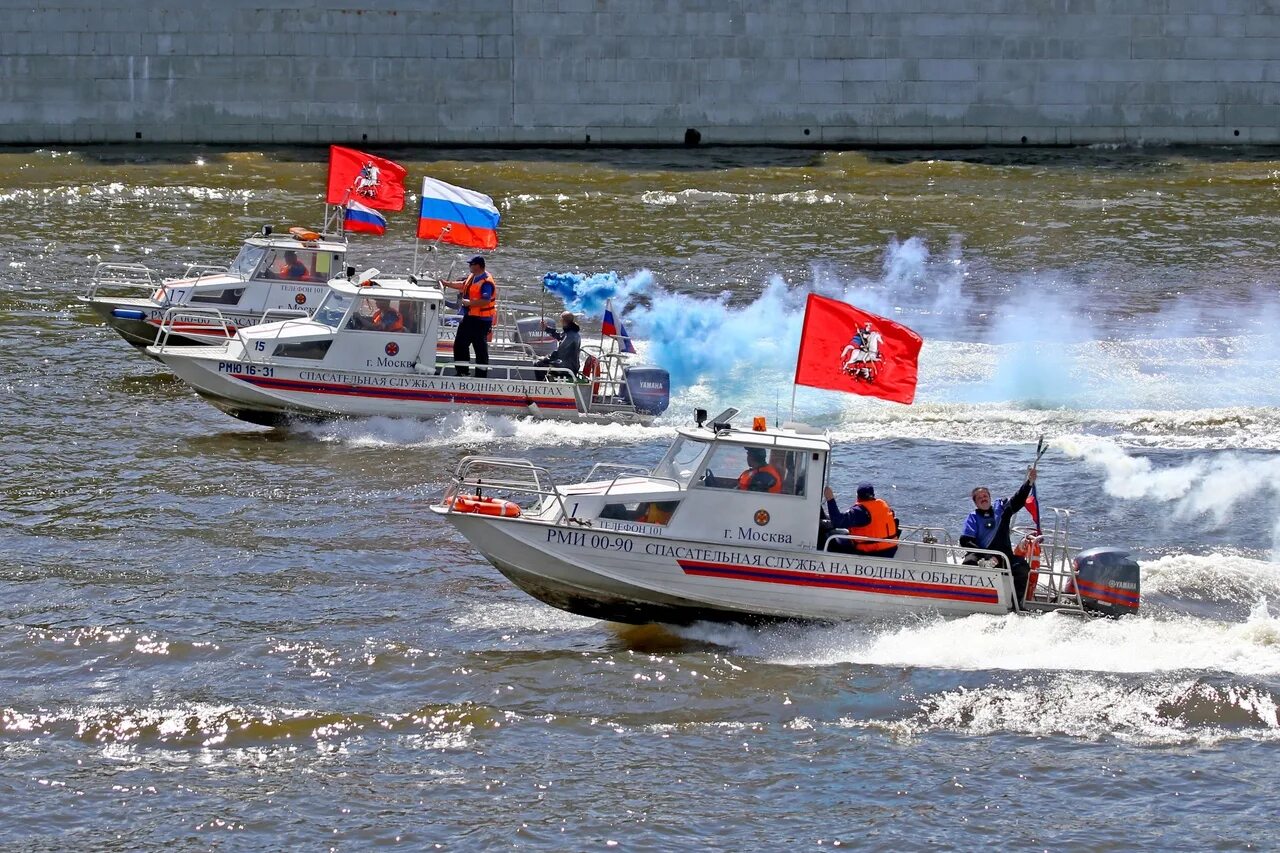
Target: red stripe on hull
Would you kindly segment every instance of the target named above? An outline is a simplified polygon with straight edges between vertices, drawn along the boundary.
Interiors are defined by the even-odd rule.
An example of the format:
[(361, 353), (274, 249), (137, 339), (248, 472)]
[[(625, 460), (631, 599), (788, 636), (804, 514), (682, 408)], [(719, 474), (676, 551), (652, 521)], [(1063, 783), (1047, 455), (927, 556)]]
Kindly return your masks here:
[(576, 400), (571, 399), (522, 396), (518, 398), (478, 393), (458, 392), (360, 386), (252, 376), (232, 375), (231, 377), (259, 387), (274, 390), (356, 397), (365, 397), (439, 403), (455, 403), (522, 408), (532, 403), (548, 409), (577, 410)]
[(686, 575), (690, 575), (790, 585), (839, 589), (878, 594), (995, 604), (999, 603), (998, 590), (952, 585), (922, 584), (891, 580), (816, 573), (806, 573), (772, 569), (759, 569), (735, 565), (676, 560)]

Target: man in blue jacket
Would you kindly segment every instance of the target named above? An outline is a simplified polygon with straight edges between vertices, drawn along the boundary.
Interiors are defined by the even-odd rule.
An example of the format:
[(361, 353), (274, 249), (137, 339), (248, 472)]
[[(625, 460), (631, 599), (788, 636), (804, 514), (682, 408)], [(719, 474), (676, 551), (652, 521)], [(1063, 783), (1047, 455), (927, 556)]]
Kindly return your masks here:
[[(1023, 599), (1030, 568), (1024, 559), (1013, 554), (1010, 529), (1013, 518), (1024, 507), (1038, 472), (1033, 464), (1028, 470), (1026, 479), (1019, 489), (1008, 499), (1001, 499), (992, 504), (990, 489), (982, 486), (974, 488), (970, 495), (976, 507), (967, 518), (959, 542), (961, 547), (986, 549), (1003, 553), (1010, 562), (1019, 601)], [(976, 565), (979, 559), (990, 555), (967, 554), (963, 562), (969, 565)]]

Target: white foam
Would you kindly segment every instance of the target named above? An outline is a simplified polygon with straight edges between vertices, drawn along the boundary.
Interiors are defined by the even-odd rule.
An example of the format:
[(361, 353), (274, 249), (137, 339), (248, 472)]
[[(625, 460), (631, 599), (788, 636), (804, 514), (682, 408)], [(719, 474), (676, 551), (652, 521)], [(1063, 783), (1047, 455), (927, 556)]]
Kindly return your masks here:
[(1161, 595), (1189, 600), (1226, 603), (1253, 603), (1260, 597), (1270, 601), (1280, 601), (1280, 574), (1275, 563), (1224, 552), (1215, 552), (1205, 555), (1181, 554), (1168, 555), (1141, 563), (1143, 596)]
[(1275, 697), (1262, 688), (1237, 685), (1214, 685), (1191, 679), (1157, 679), (1133, 685), (1110, 679), (1091, 680), (1065, 676), (1043, 683), (1007, 687), (995, 686), (947, 691), (921, 700), (921, 710), (911, 718), (882, 725), (910, 734), (939, 729), (956, 730), (975, 735), (1014, 732), (1035, 736), (1067, 735), (1092, 740), (1113, 737), (1123, 741), (1152, 745), (1191, 743), (1209, 745), (1231, 738), (1280, 740), (1280, 728)]
[(1114, 673), (1219, 672), (1253, 676), (1280, 676), (1280, 621), (1271, 615), (1264, 602), (1257, 604), (1244, 622), (1225, 622), (1178, 614), (1117, 619), (1087, 619), (1051, 614), (1033, 616), (1009, 614), (1002, 616), (977, 615), (956, 619), (931, 619), (894, 626), (871, 626), (852, 622), (826, 628), (757, 630), (702, 625), (679, 631), (692, 639), (731, 646), (740, 652), (778, 664), (806, 666), (848, 663), (886, 667), (913, 667), (948, 670), (1081, 671)]
[(436, 419), (428, 420), (382, 417), (299, 425), (296, 429), (317, 439), (360, 447), (434, 447), (476, 444), (487, 448), (572, 447), (632, 444), (669, 441), (675, 432), (670, 425), (643, 426), (619, 424), (600, 424), (514, 418), (473, 413), (455, 413)]

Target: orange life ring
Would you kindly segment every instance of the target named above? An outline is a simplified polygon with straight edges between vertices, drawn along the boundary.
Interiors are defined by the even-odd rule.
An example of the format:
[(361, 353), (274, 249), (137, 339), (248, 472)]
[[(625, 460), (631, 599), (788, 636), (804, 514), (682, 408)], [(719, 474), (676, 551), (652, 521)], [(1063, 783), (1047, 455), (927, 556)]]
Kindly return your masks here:
[(299, 240), (304, 242), (311, 241), (317, 241), (321, 238), (318, 233), (306, 228), (297, 226), (289, 228), (289, 234)]
[(471, 513), (507, 517), (519, 517), (522, 513), (519, 505), (513, 502), (494, 498), (481, 498), (465, 495), (458, 495), (450, 501), (445, 502), (455, 511), (463, 513)]
[(1029, 596), (1033, 594), (1038, 584), (1038, 571), (1041, 566), (1042, 553), (1039, 536), (1034, 534), (1027, 534), (1023, 539), (1014, 549), (1014, 555), (1026, 558), (1030, 568), (1025, 593)]

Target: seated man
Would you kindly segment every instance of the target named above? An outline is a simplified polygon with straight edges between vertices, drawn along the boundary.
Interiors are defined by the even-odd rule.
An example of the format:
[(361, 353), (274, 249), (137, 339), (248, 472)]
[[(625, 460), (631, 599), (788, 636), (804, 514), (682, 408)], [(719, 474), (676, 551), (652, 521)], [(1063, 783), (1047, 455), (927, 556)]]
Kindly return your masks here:
[(305, 279), (309, 276), (306, 265), (301, 261), (293, 250), (285, 250), (283, 257), (284, 264), (279, 274), (283, 278), (298, 280)]
[(781, 493), (783, 480), (781, 473), (772, 465), (768, 464), (766, 449), (759, 447), (749, 447), (747, 451), (748, 468), (739, 476), (736, 489), (774, 493)]
[[(1028, 470), (1026, 479), (1020, 488), (1007, 500), (1002, 499), (992, 504), (990, 490), (983, 486), (975, 487), (970, 494), (976, 508), (967, 517), (959, 542), (962, 547), (987, 549), (1001, 553), (1009, 560), (1019, 601), (1024, 598), (1030, 567), (1025, 559), (1014, 554), (1010, 533), (1012, 519), (1025, 505), (1037, 475), (1036, 467), (1032, 465)], [(979, 560), (991, 555), (971, 554), (966, 555), (963, 561), (965, 565), (977, 565)]]
[(393, 308), (390, 299), (376, 299), (376, 308), (371, 320), (371, 329), (389, 332), (404, 332), (404, 324), (400, 313)]
[[(857, 502), (846, 512), (840, 511), (833, 491), (830, 486), (824, 488), (828, 514), (833, 528), (846, 528), (851, 536), (862, 536), (883, 540), (897, 540), (900, 529), (895, 514), (886, 502), (875, 497), (873, 484), (865, 482), (859, 485), (857, 491)], [(851, 540), (836, 543), (831, 550), (882, 557), (895, 557), (897, 549), (896, 541), (865, 541)]]
[[(559, 331), (550, 326), (545, 327), (546, 332), (559, 341), (556, 350), (548, 356), (535, 362), (536, 366), (562, 368), (570, 371), (576, 376), (580, 366), (580, 329), (575, 320), (575, 316), (572, 312), (566, 311), (560, 315), (561, 330)], [(546, 381), (547, 371), (537, 371), (537, 381)]]

